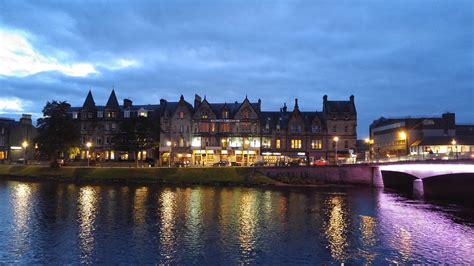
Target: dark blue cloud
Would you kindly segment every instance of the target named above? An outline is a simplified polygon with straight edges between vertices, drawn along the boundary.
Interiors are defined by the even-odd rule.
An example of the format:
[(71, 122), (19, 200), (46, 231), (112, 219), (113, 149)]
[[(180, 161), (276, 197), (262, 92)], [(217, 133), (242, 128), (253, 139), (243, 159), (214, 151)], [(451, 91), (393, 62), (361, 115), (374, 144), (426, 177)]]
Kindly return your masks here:
[[(114, 84), (119, 98), (131, 98), (138, 103), (153, 103), (164, 97), (170, 100), (177, 99), (181, 93), (190, 101), (195, 93), (204, 94), (212, 101), (230, 101), (240, 100), (247, 95), (253, 99), (262, 98), (264, 109), (277, 109), (285, 102), (292, 104), (294, 98), (300, 98), (300, 106), (306, 110), (321, 110), (322, 95), (328, 94), (330, 99), (347, 99), (351, 94), (355, 94), (359, 117), (359, 133), (362, 137), (367, 134), (369, 122), (381, 116), (438, 115), (445, 111), (456, 112), (459, 122), (473, 122), (474, 46), (473, 1), (355, 1), (344, 2), (282, 1), (252, 2), (246, 1), (202, 2), (180, 1), (77, 1), (1, 1), (0, 6), (0, 29), (21, 30), (28, 33), (30, 42), (37, 52), (66, 64), (89, 63), (93, 65), (97, 73), (82, 77), (69, 76), (62, 72), (44, 72), (22, 77), (0, 76), (2, 94), (32, 102), (25, 111), (39, 113), (45, 101), (52, 99), (64, 99), (76, 105), (82, 104), (87, 90), (91, 87), (97, 102), (105, 103), (111, 88)], [(135, 65), (123, 68), (116, 65), (119, 59), (134, 61)]]

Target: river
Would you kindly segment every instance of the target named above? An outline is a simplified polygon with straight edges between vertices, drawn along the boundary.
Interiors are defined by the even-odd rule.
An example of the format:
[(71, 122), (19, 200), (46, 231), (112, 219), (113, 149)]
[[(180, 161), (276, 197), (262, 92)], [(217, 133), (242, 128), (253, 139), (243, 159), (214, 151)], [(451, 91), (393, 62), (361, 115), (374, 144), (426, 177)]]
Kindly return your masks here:
[(474, 264), (474, 209), (465, 207), (412, 199), (380, 189), (362, 188), (276, 188), (208, 187), (203, 186), (177, 187), (159, 185), (73, 184), (64, 183), (0, 181), (0, 263), (43, 264), (95, 264), (99, 263), (144, 264), (285, 264), (348, 263), (352, 264), (423, 263)]

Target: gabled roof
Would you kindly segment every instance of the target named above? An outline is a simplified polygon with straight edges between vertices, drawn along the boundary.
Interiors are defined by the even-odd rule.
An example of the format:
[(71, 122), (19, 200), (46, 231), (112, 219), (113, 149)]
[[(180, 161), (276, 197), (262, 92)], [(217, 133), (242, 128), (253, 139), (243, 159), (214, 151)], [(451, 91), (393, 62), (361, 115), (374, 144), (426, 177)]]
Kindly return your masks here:
[(90, 89), (87, 95), (86, 99), (82, 107), (84, 109), (95, 109), (96, 107), (95, 102), (92, 95), (91, 91)]
[(105, 107), (108, 109), (120, 109), (120, 106), (117, 99), (114, 89), (113, 89), (110, 95)]

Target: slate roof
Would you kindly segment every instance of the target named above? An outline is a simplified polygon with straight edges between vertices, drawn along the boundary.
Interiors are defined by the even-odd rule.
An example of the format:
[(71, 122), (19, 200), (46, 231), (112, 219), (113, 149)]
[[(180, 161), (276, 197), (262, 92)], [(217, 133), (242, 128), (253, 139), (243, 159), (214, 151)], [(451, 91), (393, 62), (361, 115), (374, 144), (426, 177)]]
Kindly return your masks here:
[(120, 106), (117, 99), (114, 89), (113, 89), (110, 95), (105, 107), (108, 109), (120, 109)]
[(346, 113), (355, 114), (356, 112), (355, 106), (353, 102), (349, 101), (326, 101), (325, 104), (324, 109), (325, 107), (326, 112), (331, 113), (335, 112), (336, 113)]
[(95, 102), (93, 98), (91, 90), (90, 89), (87, 95), (86, 99), (82, 107), (82, 108), (87, 109), (92, 109), (96, 108)]

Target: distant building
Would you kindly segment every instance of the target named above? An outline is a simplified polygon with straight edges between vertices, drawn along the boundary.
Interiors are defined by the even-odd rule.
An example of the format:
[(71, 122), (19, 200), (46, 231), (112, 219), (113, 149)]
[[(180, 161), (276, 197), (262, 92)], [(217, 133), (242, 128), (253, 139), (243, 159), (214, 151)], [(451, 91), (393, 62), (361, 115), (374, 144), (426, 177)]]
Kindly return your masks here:
[(440, 159), (469, 157), (474, 150), (474, 134), (473, 126), (463, 125), (457, 126), (455, 123), (455, 113), (446, 113), (439, 117), (399, 118), (381, 118), (373, 122), (370, 126), (370, 138), (373, 143), (371, 146), (371, 153), (374, 159), (388, 159), (396, 157), (403, 157), (411, 159), (423, 159), (440, 158)]
[(37, 130), (32, 124), (31, 114), (23, 114), (19, 121), (15, 121), (14, 119), (0, 118), (0, 162), (4, 163), (7, 162), (13, 162), (24, 163), (24, 160), (33, 160), (35, 155), (35, 148), (34, 139), (37, 134)]

